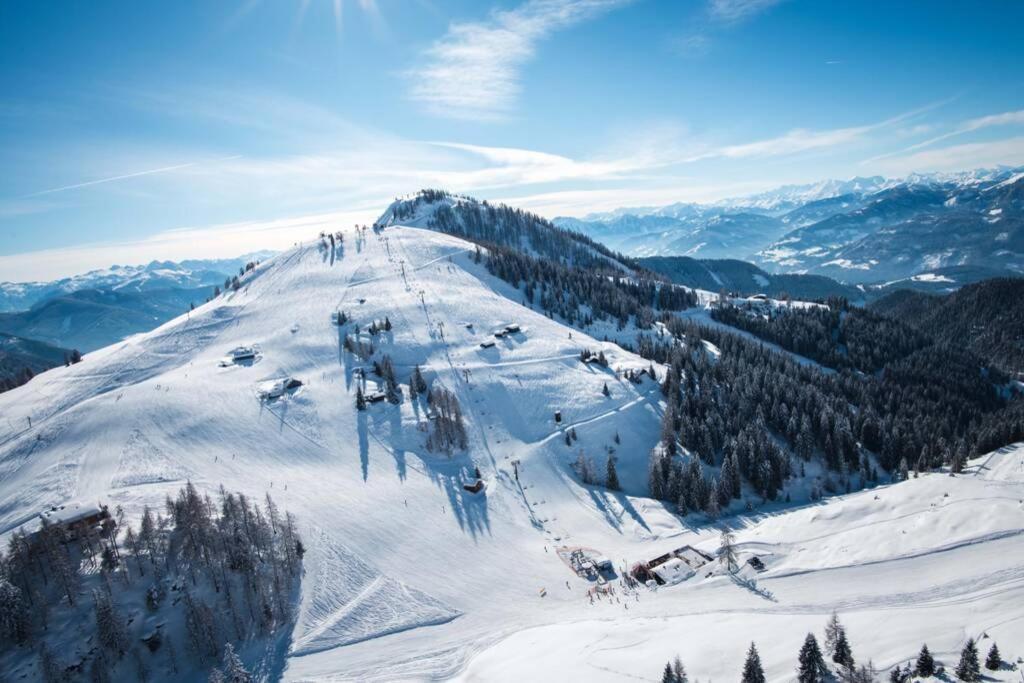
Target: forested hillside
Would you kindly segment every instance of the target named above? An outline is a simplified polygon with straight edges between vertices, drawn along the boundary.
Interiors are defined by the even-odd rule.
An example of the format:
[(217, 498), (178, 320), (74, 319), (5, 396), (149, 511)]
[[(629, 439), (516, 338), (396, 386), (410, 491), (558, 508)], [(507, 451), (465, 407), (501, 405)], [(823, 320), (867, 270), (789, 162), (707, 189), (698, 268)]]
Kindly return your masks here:
[(78, 352), (54, 346), (44, 343), (7, 334), (0, 332), (0, 393), (25, 383), (38, 373), (75, 359), (80, 359)]
[(908, 324), (935, 338), (971, 351), (990, 360), (1004, 371), (1015, 374), (1024, 373), (1024, 278), (997, 278), (966, 286), (947, 296), (937, 296), (904, 290), (892, 293), (873, 303), (870, 308), (878, 313)]
[(762, 293), (775, 298), (794, 298), (804, 300), (817, 300), (835, 296), (842, 296), (856, 301), (865, 295), (859, 290), (824, 276), (809, 274), (771, 274), (751, 263), (733, 259), (697, 259), (685, 256), (656, 256), (637, 259), (640, 265), (670, 279), (673, 283), (714, 292), (723, 290), (745, 296)]
[[(642, 270), (627, 278), (602, 266), (606, 251), (594, 256), (587, 241), (523, 212), (461, 198), (452, 209), (450, 194), (426, 192), (397, 209), (397, 216), (428, 216), (427, 227), (464, 236), (486, 247), (473, 257), (522, 292), (524, 302), (585, 331), (597, 321), (614, 321), (619, 332), (633, 325), (636, 340), (619, 342), (644, 357), (670, 366), (661, 383), (668, 406), (663, 422), (661, 448), (652, 455), (649, 482), (651, 495), (671, 502), (683, 515), (696, 511), (714, 516), (743, 496), (744, 481), (763, 499), (787, 497), (794, 486), (803, 486), (809, 462), (824, 470), (812, 486), (811, 497), (869, 486), (885, 477), (949, 465), (957, 472), (969, 457), (1024, 437), (1022, 402), (1000, 392), (1006, 380), (1000, 370), (970, 352), (936, 342), (929, 335), (836, 297), (821, 306), (787, 306), (770, 300), (713, 306), (709, 316), (720, 325), (713, 328), (686, 314), (700, 303), (692, 290), (646, 279)], [(727, 331), (731, 326), (820, 364), (800, 364), (784, 353)], [(714, 345), (714, 355), (703, 347), (703, 339)]]

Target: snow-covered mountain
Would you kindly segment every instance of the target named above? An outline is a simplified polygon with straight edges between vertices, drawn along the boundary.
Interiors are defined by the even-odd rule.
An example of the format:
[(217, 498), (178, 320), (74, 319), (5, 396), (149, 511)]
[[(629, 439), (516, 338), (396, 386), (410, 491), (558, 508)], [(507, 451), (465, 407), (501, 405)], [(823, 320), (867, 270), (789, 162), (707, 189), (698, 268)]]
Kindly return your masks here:
[(624, 214), (606, 221), (590, 221), (563, 217), (555, 219), (554, 224), (560, 227), (577, 231), (603, 243), (610, 248), (634, 257), (680, 255), (704, 258), (734, 258), (748, 255), (768, 246), (789, 229), (789, 225), (776, 217), (745, 209), (732, 210), (712, 207), (670, 215), (655, 212), (645, 215)]
[[(374, 229), (302, 243), (243, 276), (239, 287), (151, 331), (89, 354), (81, 364), (50, 370), (0, 399), (0, 533), (8, 534), (48, 506), (70, 500), (101, 501), (137, 520), (144, 505), (158, 506), (187, 479), (211, 494), (222, 481), (258, 500), (268, 491), (298, 518), (307, 550), (297, 622), (285, 645), (248, 656), (259, 676), (281, 671), (286, 680), (657, 680), (664, 661), (680, 653), (695, 679), (734, 680), (749, 642), (756, 639), (769, 680), (789, 680), (801, 641), (838, 609), (858, 656), (883, 669), (908, 661), (924, 641), (949, 669), (968, 634), (997, 639), (1007, 661), (1022, 655), (1024, 447), (1009, 447), (975, 460), (963, 477), (937, 473), (808, 505), (808, 487), (797, 484), (791, 501), (763, 504), (745, 487), (753, 511), (721, 522), (734, 528), (740, 568), (734, 576), (713, 558), (720, 544), (720, 525), (680, 518), (668, 504), (648, 498), (649, 454), (658, 444), (665, 400), (651, 377), (626, 378), (654, 365), (604, 338), (635, 342), (637, 329), (608, 320), (573, 329), (526, 301), (523, 290), (494, 274), (463, 234), (559, 261), (628, 270), (631, 266), (598, 246), (544, 230), (545, 221), (445, 196), (391, 206)], [(448, 453), (426, 448), (438, 412), (404, 386), (400, 399), (357, 407), (357, 395), (388, 389), (359, 353), (371, 344), (378, 363), (386, 356), (403, 386), (419, 366), (430, 386), (449, 390), (461, 406), (467, 446)], [(685, 546), (699, 569), (678, 585), (626, 587), (620, 580), (625, 568)], [(621, 492), (584, 483), (572, 464), (589, 456), (602, 466), (615, 453)], [(570, 567), (573, 549), (608, 558), (619, 576), (603, 585), (578, 575)], [(0, 652), (0, 676), (29, 675), (33, 653), (13, 647)], [(701, 363), (714, 364), (724, 351), (701, 341)], [(65, 646), (60, 653), (69, 661), (89, 658), (88, 649)], [(169, 680), (164, 659), (153, 659), (152, 676)], [(48, 634), (54, 644), (75, 642), (76, 632)], [(585, 350), (603, 354), (608, 365), (580, 360)], [(233, 363), (230, 352), (241, 346), (254, 355)], [(712, 324), (703, 305), (685, 314)], [(470, 492), (478, 468), (485, 489)], [(1007, 670), (992, 676), (1011, 681), (1017, 673)]]
[(581, 218), (555, 218), (555, 224), (581, 232), (629, 256), (688, 256), (703, 258), (748, 260), (776, 273), (809, 273), (828, 276), (844, 283), (881, 285), (950, 268), (982, 269), (995, 274), (1024, 273), (1024, 244), (1020, 235), (1022, 169), (1000, 167), (956, 173), (920, 174), (898, 179), (875, 177), (784, 187), (769, 192), (702, 205), (685, 203), (658, 208), (626, 209)]
[(844, 196), (870, 195), (889, 188), (902, 184), (902, 180), (885, 178), (880, 176), (856, 177), (847, 180), (827, 179), (816, 183), (797, 185), (787, 185), (758, 194), (722, 200), (714, 204), (718, 206), (729, 207), (755, 208), (775, 214), (782, 214), (799, 208), (809, 203)]
[(809, 272), (826, 275), (848, 282), (873, 282), (897, 280), (953, 266), (982, 268), (1024, 273), (1024, 174), (1007, 172), (990, 178), (973, 175), (949, 180), (932, 180), (903, 184), (870, 196), (857, 208), (793, 230), (759, 253), (757, 260), (775, 270)]
[(191, 289), (223, 283), (224, 278), (234, 275), (248, 262), (268, 258), (274, 252), (262, 251), (230, 259), (186, 260), (181, 262), (163, 261), (154, 261), (148, 264), (131, 266), (120, 265), (46, 282), (0, 282), (0, 313), (26, 310), (46, 299), (82, 290), (141, 292), (159, 289)]
[(84, 353), (110, 345), (131, 335), (150, 330), (203, 302), (213, 294), (213, 284), (196, 288), (174, 288), (156, 289), (140, 292), (122, 288), (112, 290), (86, 289), (49, 297), (28, 310), (11, 313), (0, 313), (0, 332), (17, 335), (60, 347), (77, 349)]

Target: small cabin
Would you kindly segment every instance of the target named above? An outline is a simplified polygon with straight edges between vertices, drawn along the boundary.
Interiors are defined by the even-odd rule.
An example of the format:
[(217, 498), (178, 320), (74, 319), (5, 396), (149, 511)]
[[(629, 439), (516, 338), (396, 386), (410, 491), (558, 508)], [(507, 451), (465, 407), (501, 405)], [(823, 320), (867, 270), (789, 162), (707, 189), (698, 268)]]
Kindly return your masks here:
[(375, 391), (373, 392), (367, 393), (364, 397), (368, 403), (376, 403), (384, 401), (386, 397), (385, 393), (380, 391)]
[(302, 381), (295, 378), (288, 377), (275, 381), (266, 386), (262, 389), (261, 394), (265, 399), (275, 399), (281, 397), (287, 392), (295, 390), (303, 385)]
[(495, 347), (496, 343), (495, 341), (491, 340), (487, 340), (482, 342), (481, 342), (479, 346), (484, 349), (491, 348)]
[(765, 566), (761, 559), (757, 556), (752, 556), (754, 557), (749, 558), (747, 562), (753, 569), (759, 572), (763, 572), (765, 570)]
[(594, 564), (599, 572), (608, 572), (613, 571), (613, 563), (609, 557), (602, 555), (598, 555), (591, 558)]
[(93, 531), (98, 531), (103, 522), (111, 518), (107, 506), (93, 505), (67, 504), (52, 507), (38, 515), (42, 526), (58, 527), (63, 532), (65, 540), (75, 540), (84, 536)]
[(463, 484), (463, 489), (469, 492), (474, 494), (482, 492), (485, 488), (485, 482), (481, 479), (477, 479), (474, 483), (470, 484)]
[(240, 346), (231, 350), (228, 354), (232, 361), (250, 360), (256, 358), (256, 351), (255, 347), (249, 346)]
[(504, 338), (508, 332), (504, 330), (504, 329), (493, 332), (493, 336), (496, 338)]
[(562, 415), (561, 411), (555, 411), (554, 416), (555, 423), (561, 423), (562, 421)]
[(674, 585), (686, 580), (693, 576), (696, 572), (689, 565), (678, 558), (673, 558), (653, 568), (654, 575), (664, 584)]
[(748, 297), (752, 300), (763, 301), (768, 301), (768, 296), (762, 293), (758, 293)]
[(520, 325), (516, 324), (510, 324), (505, 327), (504, 330), (506, 334), (512, 334), (517, 333), (521, 331)]

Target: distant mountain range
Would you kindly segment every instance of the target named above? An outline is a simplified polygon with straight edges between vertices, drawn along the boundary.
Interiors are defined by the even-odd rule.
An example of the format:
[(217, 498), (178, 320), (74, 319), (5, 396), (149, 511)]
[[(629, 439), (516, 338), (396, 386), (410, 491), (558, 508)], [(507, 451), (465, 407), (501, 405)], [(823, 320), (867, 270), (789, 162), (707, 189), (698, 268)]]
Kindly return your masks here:
[[(167, 261), (138, 266), (116, 266), (50, 282), (0, 283), (0, 333), (42, 343), (61, 350), (60, 360), (64, 349), (77, 349), (84, 353), (112, 344), (130, 335), (150, 330), (206, 300), (226, 279), (235, 275), (249, 262), (267, 258), (273, 252), (260, 252), (232, 259)], [(23, 361), (9, 360), (17, 365)], [(12, 349), (9, 358), (15, 357)]]
[(266, 259), (275, 252), (261, 251), (231, 259), (187, 260), (179, 262), (165, 261), (154, 261), (145, 265), (129, 266), (115, 265), (108, 268), (46, 282), (0, 282), (0, 312), (24, 311), (46, 299), (86, 289), (110, 291), (141, 292), (162, 289), (189, 289), (220, 284), (226, 277), (234, 274), (249, 261)]
[(578, 218), (556, 218), (554, 224), (583, 233), (630, 256), (688, 256), (704, 259), (747, 259), (769, 272), (825, 275), (844, 283), (882, 287), (901, 281), (912, 287), (927, 281), (955, 286), (989, 276), (1024, 274), (1024, 168), (1002, 168), (954, 174), (917, 175), (898, 180), (874, 177), (787, 187), (753, 196), (707, 204), (674, 204), (666, 207), (616, 211)]

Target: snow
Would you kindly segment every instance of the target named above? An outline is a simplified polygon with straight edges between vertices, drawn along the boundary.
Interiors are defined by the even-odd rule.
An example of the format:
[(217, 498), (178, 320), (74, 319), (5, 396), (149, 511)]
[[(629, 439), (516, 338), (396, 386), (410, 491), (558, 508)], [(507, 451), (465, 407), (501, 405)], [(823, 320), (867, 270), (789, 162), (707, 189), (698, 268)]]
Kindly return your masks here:
[[(265, 262), (243, 279), (242, 287), (154, 330), (88, 355), (82, 363), (49, 371), (0, 398), (0, 534), (30, 523), (40, 510), (72, 498), (122, 508), (134, 520), (146, 504), (157, 506), (187, 478), (207, 492), (222, 484), (258, 498), (271, 491), (278, 505), (296, 514), (308, 549), (299, 614), (282, 676), (288, 680), (628, 680), (656, 680), (664, 661), (678, 653), (700, 680), (735, 680), (748, 641), (756, 639), (771, 681), (791, 680), (798, 644), (836, 608), (847, 625), (855, 654), (885, 667), (908, 660), (925, 640), (947, 667), (965, 638), (988, 631), (1009, 659), (1024, 655), (1024, 566), (1024, 446), (1009, 447), (976, 462), (965, 476), (930, 475), (809, 505), (774, 504), (712, 525), (678, 518), (665, 504), (645, 498), (648, 454), (657, 442), (663, 405), (657, 383), (618, 380), (615, 368), (647, 368), (647, 361), (591, 336), (519, 304), (522, 295), (472, 261), (472, 244), (420, 228), (388, 227), (380, 235), (347, 233), (343, 247), (333, 252), (308, 242)], [(562, 546), (591, 548), (620, 568), (689, 545), (713, 556), (722, 525), (734, 528), (741, 566), (757, 554), (767, 570), (730, 577), (715, 563), (679, 584), (630, 594), (612, 579), (613, 594), (587, 600), (592, 583), (569, 570), (555, 551)], [(358, 412), (354, 404), (360, 360), (342, 349), (343, 330), (329, 320), (340, 309), (361, 325), (388, 317), (394, 328), (375, 337), (375, 346), (392, 357), (406, 396), (398, 406), (383, 401)], [(414, 365), (457, 395), (466, 417), (470, 448), (450, 456), (425, 449), (426, 404), (410, 400), (406, 383)], [(582, 485), (569, 467), (582, 449), (602, 471), (607, 447), (615, 447), (623, 493)], [(298, 378), (303, 387), (262, 402), (258, 390), (284, 378)], [(259, 363), (220, 365), (231, 349), (258, 345)], [(610, 368), (578, 361), (582, 349), (605, 352)], [(463, 490), (478, 466), (487, 490), (475, 495)], [(496, 339), (490, 333), (513, 322), (523, 331)], [(705, 307), (686, 312), (703, 324), (713, 324)], [(566, 447), (565, 432), (573, 427), (579, 440)], [(698, 291), (705, 305), (718, 295)]]
[[(542, 680), (553, 671), (570, 672), (593, 681), (655, 680), (664, 662), (679, 653), (691, 676), (703, 680), (736, 680), (748, 642), (756, 641), (769, 681), (792, 680), (797, 652), (806, 632), (821, 633), (830, 610), (838, 610), (860, 662), (871, 658), (881, 671), (912, 659), (923, 641), (947, 669), (953, 668), (966, 638), (977, 637), (983, 654), (992, 642), (1015, 649), (1003, 659), (1015, 661), (1024, 632), (1024, 570), (1018, 561), (1024, 548), (1024, 445), (1016, 445), (977, 460), (962, 477), (933, 474), (749, 523), (736, 531), (741, 564), (755, 553), (769, 566), (752, 585), (748, 567), (735, 579), (720, 574), (709, 579), (693, 579), (646, 594), (630, 605), (628, 615), (619, 603), (597, 605), (592, 618), (522, 630), (477, 656), (460, 679), (466, 681)], [(1017, 680), (1015, 671), (990, 673), (993, 680)]]
[(850, 269), (869, 270), (872, 264), (868, 263), (856, 263), (848, 259), (841, 258), (826, 262), (822, 264), (823, 267), (834, 266), (845, 269)]
[(676, 558), (672, 558), (654, 569), (655, 574), (668, 585), (675, 585), (692, 577), (696, 572), (680, 559)]
[(917, 282), (944, 283), (951, 283), (955, 281), (947, 276), (935, 273), (920, 273), (911, 277), (910, 280)]

